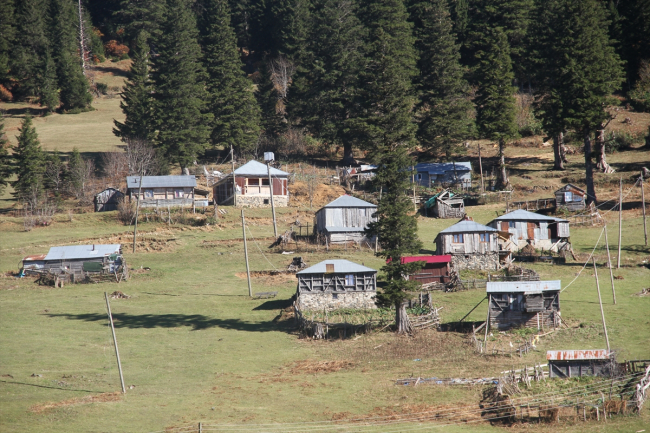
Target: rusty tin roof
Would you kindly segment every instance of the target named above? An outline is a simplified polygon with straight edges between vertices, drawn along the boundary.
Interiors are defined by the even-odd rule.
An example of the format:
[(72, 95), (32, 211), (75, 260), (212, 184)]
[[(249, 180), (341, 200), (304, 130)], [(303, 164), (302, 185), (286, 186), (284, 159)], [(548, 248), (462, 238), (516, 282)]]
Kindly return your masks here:
[(590, 350), (569, 350), (547, 351), (547, 360), (599, 360), (610, 359), (611, 352), (605, 349), (594, 349)]

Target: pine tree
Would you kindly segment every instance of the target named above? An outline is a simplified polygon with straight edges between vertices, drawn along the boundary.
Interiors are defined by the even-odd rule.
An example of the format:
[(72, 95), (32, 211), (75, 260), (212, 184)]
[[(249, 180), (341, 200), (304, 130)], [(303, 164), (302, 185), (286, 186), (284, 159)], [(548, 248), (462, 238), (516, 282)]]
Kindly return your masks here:
[(272, 20), (270, 24), (270, 31), (274, 38), (273, 46), (271, 47), (271, 51), (274, 56), (280, 55), (284, 55), (298, 67), (304, 57), (309, 35), (310, 27), (310, 12), (311, 0), (277, 0), (269, 3)]
[(17, 138), (18, 142), (13, 149), (13, 155), (15, 171), (17, 175), (17, 180), (11, 183), (14, 189), (14, 196), (21, 200), (29, 200), (42, 194), (43, 188), (43, 167), (44, 157), (36, 131), (33, 125), (31, 117), (26, 117), (23, 121)]
[(249, 47), (251, 40), (251, 26), (253, 11), (253, 6), (255, 6), (256, 0), (229, 0), (229, 4), (231, 12), (231, 24), (235, 31), (237, 39), (237, 47)]
[(112, 132), (124, 141), (131, 139), (149, 140), (153, 139), (155, 129), (153, 124), (152, 95), (152, 87), (149, 79), (150, 69), (149, 47), (146, 33), (142, 30), (134, 42), (134, 46), (131, 52), (132, 62), (128, 78), (121, 94), (122, 98), (120, 106), (125, 116), (124, 122), (114, 121), (115, 127)]
[(159, 35), (160, 28), (163, 17), (165, 4), (164, 0), (122, 0), (121, 6), (117, 12), (118, 18), (124, 27), (124, 36), (126, 40), (135, 42), (144, 31), (145, 40)]
[(11, 66), (11, 49), (14, 43), (14, 39), (16, 34), (15, 21), (15, 13), (14, 0), (5, 0), (0, 3), (0, 86), (5, 87), (8, 83), (10, 76), (9, 74)]
[(570, 0), (552, 0), (544, 5), (546, 17), (542, 20), (549, 26), (539, 28), (540, 49), (544, 79), (540, 88), (543, 107), (548, 107), (542, 113), (547, 123), (574, 129), (582, 135), (585, 146), (585, 167), (587, 190), (587, 204), (597, 200), (593, 179), (592, 150), (593, 135), (609, 116), (604, 108), (612, 103), (611, 94), (620, 88), (623, 78), (622, 64), (612, 45), (607, 32), (608, 25), (604, 5), (598, 0), (585, 0), (578, 2)]
[(73, 110), (88, 110), (92, 101), (92, 96), (89, 90), (89, 84), (84, 74), (81, 58), (79, 52), (79, 42), (78, 25), (79, 21), (78, 10), (73, 0), (51, 0), (51, 29), (53, 52), (57, 68), (58, 85), (60, 90), (61, 109), (66, 111)]
[(499, 178), (496, 187), (505, 188), (509, 182), (506, 171), (504, 151), (506, 143), (517, 136), (517, 127), (515, 121), (515, 101), (514, 96), (512, 63), (509, 53), (509, 47), (506, 35), (499, 26), (485, 30), (483, 45), (476, 52), (478, 63), (475, 70), (475, 75), (478, 79), (478, 94), (475, 100), (477, 111), (476, 121), (480, 135), (485, 138), (499, 142)]
[(155, 42), (159, 52), (152, 60), (152, 78), (154, 90), (154, 98), (155, 122), (158, 132), (156, 143), (170, 163), (177, 163), (185, 170), (205, 148), (209, 138), (212, 115), (206, 112), (208, 95), (205, 86), (205, 72), (199, 60), (201, 56), (200, 47), (197, 40), (198, 32), (195, 19), (191, 11), (187, 0), (168, 0), (159, 36)]
[(13, 168), (12, 159), (8, 152), (9, 146), (4, 129), (4, 118), (0, 116), (0, 194), (2, 194), (9, 183), (9, 180), (13, 173)]
[(242, 69), (242, 65), (237, 48), (235, 34), (230, 24), (230, 13), (227, 0), (204, 0), (204, 9), (201, 19), (201, 40), (203, 51), (203, 62), (207, 71), (207, 89), (209, 93), (209, 108), (214, 117), (212, 126), (211, 139), (213, 146), (232, 147), (241, 152), (252, 149), (256, 144), (260, 130), (260, 110), (253, 92), (253, 84), (247, 78)]
[(416, 46), (419, 52), (419, 75), (416, 79), (419, 100), (416, 117), (419, 123), (417, 137), (422, 146), (438, 156), (442, 154), (448, 157), (459, 152), (463, 149), (458, 145), (461, 141), (471, 137), (473, 132), (473, 107), (469, 98), (469, 86), (464, 77), (464, 71), (460, 64), (460, 46), (456, 42), (446, 0), (435, 0), (415, 3), (411, 8), (411, 18), (415, 24)]

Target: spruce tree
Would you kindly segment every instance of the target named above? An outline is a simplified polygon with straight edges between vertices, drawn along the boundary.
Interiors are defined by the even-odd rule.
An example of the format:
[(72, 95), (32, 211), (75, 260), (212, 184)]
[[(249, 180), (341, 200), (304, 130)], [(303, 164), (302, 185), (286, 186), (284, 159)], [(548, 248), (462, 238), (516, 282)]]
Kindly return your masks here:
[(417, 136), (421, 146), (438, 156), (443, 155), (450, 156), (461, 151), (460, 142), (471, 137), (473, 132), (473, 107), (469, 97), (470, 88), (464, 77), (464, 71), (460, 63), (460, 46), (456, 41), (446, 0), (433, 0), (414, 3), (411, 8), (411, 18), (415, 25), (416, 44), (419, 54), (419, 75), (416, 79), (419, 100), (416, 112), (416, 118), (419, 124)]
[(11, 49), (13, 45), (16, 32), (15, 23), (15, 13), (14, 0), (5, 0), (0, 3), (0, 86), (7, 86), (10, 77), (9, 73), (11, 68)]
[(157, 54), (152, 60), (152, 79), (154, 90), (155, 125), (158, 131), (156, 143), (170, 163), (179, 164), (183, 170), (190, 165), (205, 148), (209, 138), (212, 115), (207, 112), (207, 104), (208, 94), (205, 88), (205, 72), (200, 62), (201, 52), (197, 39), (198, 33), (195, 19), (188, 0), (168, 0), (162, 23), (160, 35), (156, 38)]
[(124, 122), (114, 121), (115, 127), (112, 132), (124, 141), (135, 139), (150, 141), (154, 136), (155, 128), (153, 124), (152, 94), (152, 86), (149, 78), (150, 70), (149, 46), (147, 42), (147, 34), (142, 30), (134, 42), (134, 46), (131, 52), (132, 62), (128, 77), (121, 94), (122, 100), (119, 105), (125, 116)]
[(4, 118), (0, 116), (0, 195), (3, 193), (13, 173), (13, 168), (12, 159), (9, 153), (9, 146), (5, 131), (4, 130)]
[(13, 155), (15, 171), (17, 175), (17, 180), (11, 183), (14, 189), (13, 195), (20, 200), (29, 200), (42, 194), (43, 186), (43, 169), (44, 155), (41, 149), (39, 139), (32, 121), (31, 117), (26, 117), (23, 121), (17, 138), (18, 142), (13, 149)]
[(274, 56), (280, 55), (284, 55), (299, 68), (302, 58), (304, 57), (309, 37), (310, 25), (311, 18), (310, 14), (311, 0), (276, 0), (269, 3), (272, 20), (270, 24), (270, 31), (274, 38), (273, 45), (270, 50)]
[(230, 24), (230, 13), (227, 0), (204, 0), (203, 5), (204, 9), (202, 14), (200, 30), (203, 53), (203, 62), (207, 71), (207, 80), (206, 84), (209, 95), (209, 109), (214, 117), (211, 134), (212, 146), (232, 147), (241, 152), (251, 150), (256, 144), (260, 130), (260, 110), (253, 92), (253, 83), (249, 81), (242, 69), (242, 63), (237, 49), (235, 33)]
[(517, 126), (515, 122), (515, 101), (514, 96), (512, 63), (509, 53), (509, 46), (505, 32), (499, 27), (486, 28), (483, 43), (476, 53), (478, 63), (475, 70), (475, 75), (478, 81), (478, 93), (475, 101), (477, 113), (476, 121), (479, 133), (482, 138), (498, 141), (499, 147), (499, 178), (497, 184), (497, 188), (505, 188), (509, 183), (506, 171), (504, 151), (506, 143), (517, 136)]
[(124, 36), (128, 41), (135, 42), (144, 31), (145, 40), (154, 36), (158, 36), (163, 16), (165, 4), (165, 0), (122, 0), (120, 9), (116, 12), (118, 19), (124, 26)]
[(261, 128), (266, 136), (273, 139), (279, 139), (280, 135), (287, 131), (286, 104), (284, 99), (279, 93), (271, 78), (271, 74), (267, 63), (269, 59), (260, 65), (255, 96), (258, 102), (260, 108), (261, 118), (260, 122)]

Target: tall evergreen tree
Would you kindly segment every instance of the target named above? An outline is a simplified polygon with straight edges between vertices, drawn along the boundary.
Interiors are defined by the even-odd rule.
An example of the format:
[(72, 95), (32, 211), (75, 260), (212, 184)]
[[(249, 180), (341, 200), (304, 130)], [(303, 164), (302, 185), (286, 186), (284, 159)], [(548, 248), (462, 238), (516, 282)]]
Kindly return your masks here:
[(11, 66), (11, 49), (14, 43), (14, 39), (16, 34), (15, 21), (15, 13), (14, 0), (5, 0), (0, 3), (0, 86), (6, 86), (9, 80), (9, 74)]
[(268, 67), (268, 58), (267, 61), (262, 62), (259, 68), (259, 73), (257, 81), (257, 89), (255, 96), (258, 102), (260, 108), (261, 118), (260, 122), (261, 128), (266, 136), (274, 139), (278, 139), (282, 133), (286, 132), (287, 128), (286, 109), (286, 105), (285, 100), (278, 90), (272, 78), (272, 74)]
[(207, 104), (208, 94), (205, 88), (205, 72), (199, 60), (201, 56), (200, 47), (197, 40), (198, 32), (195, 19), (188, 0), (168, 0), (162, 23), (160, 35), (156, 40), (158, 54), (152, 60), (152, 78), (154, 89), (154, 100), (155, 120), (158, 133), (156, 140), (157, 144), (169, 162), (179, 164), (183, 170), (190, 165), (205, 148), (209, 137), (212, 114), (207, 113)]
[(9, 153), (9, 146), (4, 129), (4, 118), (0, 116), (0, 194), (4, 193), (4, 190), (9, 183), (9, 180), (13, 173), (13, 168), (12, 159)]
[(14, 189), (14, 196), (21, 200), (28, 200), (34, 197), (42, 195), (43, 183), (43, 169), (44, 155), (41, 149), (39, 139), (32, 121), (31, 117), (26, 117), (23, 121), (17, 138), (18, 142), (13, 149), (13, 155), (15, 170), (17, 176), (17, 180), (11, 183)]
[(420, 73), (416, 80), (419, 99), (416, 115), (419, 125), (417, 136), (421, 146), (438, 155), (445, 155), (449, 157), (463, 149), (457, 144), (472, 136), (474, 126), (472, 117), (473, 107), (469, 96), (470, 88), (464, 77), (464, 71), (460, 63), (460, 46), (456, 41), (446, 0), (431, 0), (429, 1), (418, 1), (411, 6), (411, 18), (415, 25), (416, 44), (419, 54), (418, 68)]
[(152, 86), (149, 78), (150, 72), (150, 59), (149, 54), (150, 50), (145, 32), (141, 31), (134, 42), (134, 46), (131, 52), (132, 62), (128, 78), (121, 93), (122, 99), (120, 107), (125, 115), (124, 123), (114, 120), (115, 127), (112, 131), (124, 141), (131, 139), (137, 139), (149, 141), (153, 139), (155, 128), (153, 124), (153, 109)]
[(284, 55), (298, 66), (299, 66), (304, 55), (308, 41), (310, 28), (310, 14), (311, 0), (278, 0), (269, 2), (270, 8), (270, 15), (272, 19), (270, 27), (271, 33), (274, 37), (274, 43), (271, 52), (276, 55)]
[(227, 0), (204, 0), (200, 25), (203, 61), (207, 71), (207, 89), (209, 93), (209, 108), (214, 117), (211, 134), (212, 146), (232, 146), (239, 151), (249, 150), (255, 146), (260, 130), (260, 110), (254, 95), (252, 82), (248, 80), (242, 69), (242, 63), (237, 49), (235, 33), (230, 24), (230, 13)]
[(78, 8), (73, 0), (51, 0), (51, 35), (54, 57), (56, 64), (58, 83), (60, 90), (60, 98), (63, 110), (89, 110), (92, 100), (92, 96), (89, 90), (89, 83), (85, 76), (79, 51), (79, 42), (78, 25), (79, 21)]
[(602, 125), (609, 115), (604, 109), (613, 102), (611, 98), (612, 93), (620, 88), (623, 78), (622, 64), (613, 47), (607, 31), (608, 27), (605, 8), (600, 0), (585, 0), (578, 2), (570, 0), (553, 0), (546, 3), (543, 21), (548, 23), (548, 27), (540, 27), (539, 39), (544, 79), (540, 89), (543, 107), (551, 107), (541, 113), (553, 124), (564, 125), (577, 131), (583, 136), (585, 148), (585, 167), (587, 190), (587, 204), (597, 200), (593, 179), (592, 144), (595, 131), (602, 129)]
[(136, 42), (139, 37), (144, 31), (145, 40), (151, 37), (158, 36), (163, 16), (165, 4), (165, 0), (121, 0), (121, 7), (117, 10), (118, 20), (122, 23), (124, 30), (124, 36), (127, 41)]

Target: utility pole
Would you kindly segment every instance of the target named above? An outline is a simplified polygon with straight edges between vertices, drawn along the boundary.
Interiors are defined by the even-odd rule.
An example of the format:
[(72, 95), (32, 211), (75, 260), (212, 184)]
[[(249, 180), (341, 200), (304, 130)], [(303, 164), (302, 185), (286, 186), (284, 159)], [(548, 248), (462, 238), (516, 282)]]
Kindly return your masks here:
[(643, 223), (644, 229), (644, 236), (645, 244), (647, 247), (648, 243), (648, 237), (647, 233), (646, 216), (645, 198), (644, 191), (644, 182), (643, 171), (641, 174), (640, 180), (641, 184), (642, 200)]
[(481, 190), (484, 194), (485, 191), (484, 188), (484, 182), (482, 166), (481, 149), (480, 143), (478, 146), (479, 164), (480, 171), (481, 177)]
[(249, 294), (252, 298), (252, 291), (250, 273), (248, 255), (247, 250), (246, 227), (244, 214), (244, 210), (242, 208), (241, 210), (242, 226), (243, 232), (243, 236), (245, 255), (246, 268), (247, 272), (247, 277)]
[(416, 194), (415, 174), (415, 168), (413, 165), (412, 169), (413, 169), (412, 175), (413, 189), (413, 197), (414, 209), (417, 214)]
[(136, 246), (137, 228), (139, 212), (139, 205), (141, 193), (142, 184), (142, 180), (144, 172), (144, 169), (141, 173), (139, 181), (139, 186), (137, 200), (136, 208), (135, 221), (134, 227), (133, 244), (133, 253), (137, 252), (136, 251)]
[(122, 390), (122, 393), (126, 393), (122, 370), (116, 336), (114, 329), (114, 325), (111, 311), (107, 293), (104, 291), (108, 315), (110, 323), (115, 349), (117, 360)]
[(236, 186), (237, 188), (235, 171), (234, 152), (233, 147), (231, 144), (231, 158), (233, 177), (233, 205), (235, 206), (237, 205)]
[(270, 168), (270, 161), (267, 161), (267, 167), (269, 183), (270, 191), (270, 199), (272, 211), (273, 221), (274, 235), (277, 240), (277, 236), (278, 238), (276, 219), (276, 214), (274, 204), (274, 200), (273, 183)]
[(597, 288), (600, 308), (602, 321), (607, 347), (608, 353), (610, 350), (610, 345), (606, 326), (604, 313), (601, 296), (600, 292), (596, 264), (595, 259), (596, 258), (592, 257)]
[(617, 269), (620, 269), (621, 261), (621, 254), (622, 232), (622, 204), (623, 199), (622, 190), (622, 177), (620, 178), (619, 197), (619, 229), (618, 250), (617, 265)]
[(607, 228), (605, 224), (604, 228), (605, 234), (606, 246), (608, 258), (608, 264), (611, 284), (613, 296), (613, 303), (616, 304), (615, 288), (614, 283), (613, 273), (611, 260), (609, 247), (608, 242)]

